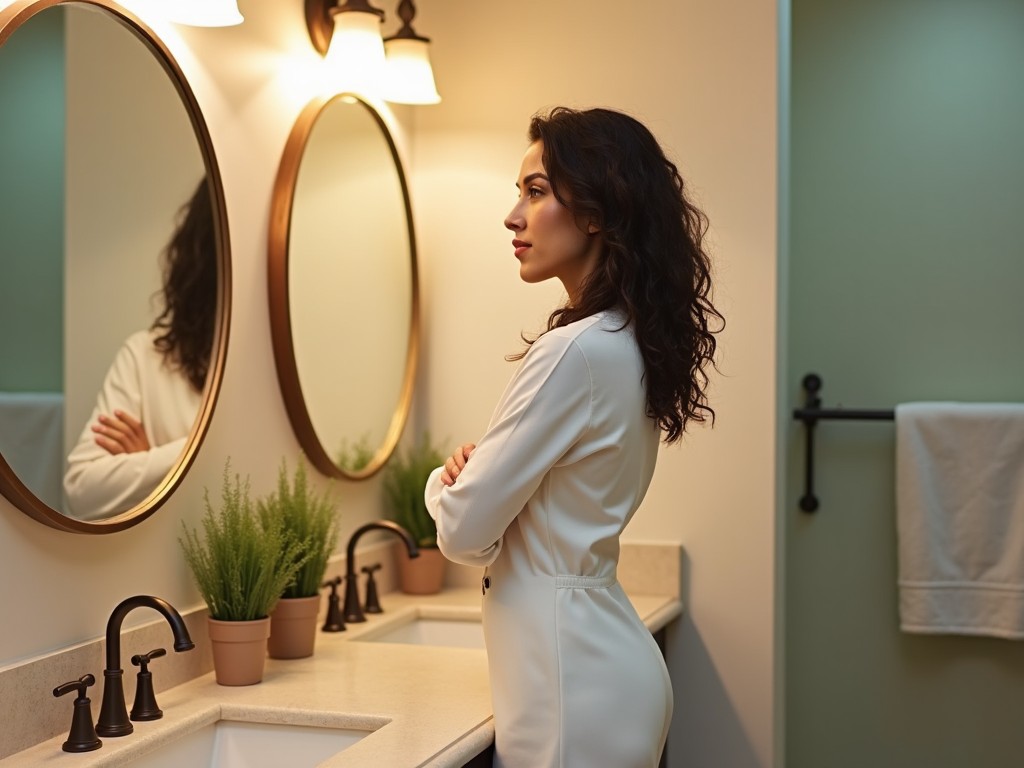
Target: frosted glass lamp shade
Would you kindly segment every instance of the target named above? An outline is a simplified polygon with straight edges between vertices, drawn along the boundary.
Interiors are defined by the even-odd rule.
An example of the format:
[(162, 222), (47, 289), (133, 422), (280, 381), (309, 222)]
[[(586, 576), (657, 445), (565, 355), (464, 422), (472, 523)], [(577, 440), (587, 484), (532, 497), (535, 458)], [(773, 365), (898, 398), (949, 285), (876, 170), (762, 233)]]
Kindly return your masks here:
[(397, 37), (385, 41), (386, 59), (386, 76), (384, 98), (389, 102), (409, 104), (435, 104), (440, 102), (429, 57), (429, 43), (426, 39), (410, 37), (405, 38)]
[(177, 24), (204, 27), (217, 27), (239, 25), (244, 20), (238, 8), (236, 0), (149, 0), (148, 4), (165, 18)]
[(344, 78), (344, 84), (353, 90), (361, 91), (368, 94), (378, 94), (384, 78), (385, 55), (381, 31), (381, 19), (378, 14), (359, 11), (345, 11), (334, 13), (334, 30), (325, 59), (328, 65), (339, 77)]

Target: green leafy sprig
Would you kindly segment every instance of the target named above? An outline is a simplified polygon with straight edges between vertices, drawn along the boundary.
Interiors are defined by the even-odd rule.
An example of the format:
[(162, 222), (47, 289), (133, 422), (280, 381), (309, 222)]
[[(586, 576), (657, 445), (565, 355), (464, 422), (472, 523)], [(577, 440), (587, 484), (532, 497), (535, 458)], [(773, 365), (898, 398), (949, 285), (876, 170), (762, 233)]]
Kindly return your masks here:
[(287, 535), (305, 545), (305, 550), (294, 582), (285, 588), (282, 596), (287, 598), (310, 597), (318, 594), (329, 557), (333, 553), (337, 538), (336, 511), (328, 493), (317, 494), (309, 486), (304, 463), (299, 461), (293, 479), (290, 484), (286, 461), (282, 460), (278, 478), (277, 490), (256, 504), (265, 527), (281, 526)]
[(238, 474), (231, 478), (228, 461), (225, 466), (220, 508), (215, 510), (210, 500), (208, 488), (204, 494), (205, 514), (201, 521), (204, 537), (181, 521), (185, 537), (179, 539), (185, 558), (212, 618), (224, 621), (246, 621), (266, 617), (287, 586), (294, 581), (299, 569), (308, 557), (305, 544), (291, 537), (278, 521), (263, 521), (253, 508), (248, 477), (243, 484)]
[(338, 452), (337, 463), (341, 469), (350, 472), (358, 472), (367, 467), (374, 458), (375, 450), (370, 444), (368, 434), (361, 436), (355, 444), (350, 444), (348, 440), (343, 440)]

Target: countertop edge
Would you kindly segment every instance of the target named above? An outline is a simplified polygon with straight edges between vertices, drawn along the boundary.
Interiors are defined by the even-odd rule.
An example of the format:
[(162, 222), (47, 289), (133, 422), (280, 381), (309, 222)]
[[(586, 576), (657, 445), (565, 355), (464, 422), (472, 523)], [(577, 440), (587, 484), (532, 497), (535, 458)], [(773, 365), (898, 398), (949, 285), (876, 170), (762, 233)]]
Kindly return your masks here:
[[(89, 753), (65, 753), (61, 749), (66, 733), (0, 760), (0, 766), (39, 767), (108, 768), (128, 764), (191, 729), (222, 719), (250, 719), (237, 713), (257, 712), (253, 720), (261, 723), (273, 709), (269, 722), (289, 722), (309, 710), (322, 721), (338, 719), (383, 721), (378, 738), (370, 737), (328, 760), (323, 765), (368, 766), (381, 764), (374, 758), (409, 754), (408, 765), (429, 768), (458, 768), (493, 744), (494, 730), (486, 678), (486, 656), (479, 649), (433, 648), (428, 664), (414, 653), (416, 647), (357, 641), (381, 622), (395, 622), (413, 612), (423, 616), (457, 618), (479, 617), (480, 593), (474, 589), (454, 589), (424, 598), (390, 593), (381, 596), (388, 613), (342, 634), (326, 634), (318, 637), (318, 652), (308, 660), (268, 661), (269, 673), (263, 684), (242, 689), (217, 686), (212, 672), (161, 693), (167, 716), (161, 720), (139, 724), (131, 743), (116, 739), (104, 740), (105, 749)], [(643, 594), (629, 596), (643, 623), (654, 634), (683, 614), (683, 604), (676, 596)], [(418, 685), (435, 692), (437, 675), (447, 668), (463, 676), (461, 689), (426, 709), (411, 700)], [(390, 676), (360, 710), (337, 692), (361, 691), (356, 699), (363, 702), (362, 691), (373, 686), (367, 682), (368, 668)], [(423, 677), (402, 690), (406, 668)], [(445, 734), (430, 731), (440, 722), (449, 729)], [(396, 693), (382, 692), (384, 685), (399, 686)], [(452, 710), (449, 719), (433, 710)], [(315, 697), (307, 685), (321, 688)], [(396, 713), (393, 722), (386, 715)]]

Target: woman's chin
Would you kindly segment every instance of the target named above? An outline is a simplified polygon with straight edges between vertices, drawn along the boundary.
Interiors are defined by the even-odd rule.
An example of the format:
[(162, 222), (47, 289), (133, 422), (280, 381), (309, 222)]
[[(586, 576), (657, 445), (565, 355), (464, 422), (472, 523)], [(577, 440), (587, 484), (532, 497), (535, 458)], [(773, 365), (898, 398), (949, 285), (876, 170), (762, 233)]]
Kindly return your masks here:
[(529, 284), (535, 284), (541, 282), (549, 277), (548, 275), (544, 275), (538, 274), (535, 270), (531, 270), (526, 264), (521, 264), (519, 272), (522, 281)]

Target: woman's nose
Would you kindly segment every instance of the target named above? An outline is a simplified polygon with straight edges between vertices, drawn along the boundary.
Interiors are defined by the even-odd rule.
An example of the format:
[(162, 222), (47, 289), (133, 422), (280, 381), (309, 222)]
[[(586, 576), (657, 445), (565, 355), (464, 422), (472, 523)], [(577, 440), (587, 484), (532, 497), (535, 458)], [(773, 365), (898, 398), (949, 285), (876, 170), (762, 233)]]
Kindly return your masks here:
[(521, 230), (524, 226), (522, 217), (518, 211), (518, 205), (512, 209), (504, 221), (504, 226), (509, 230), (517, 232)]

